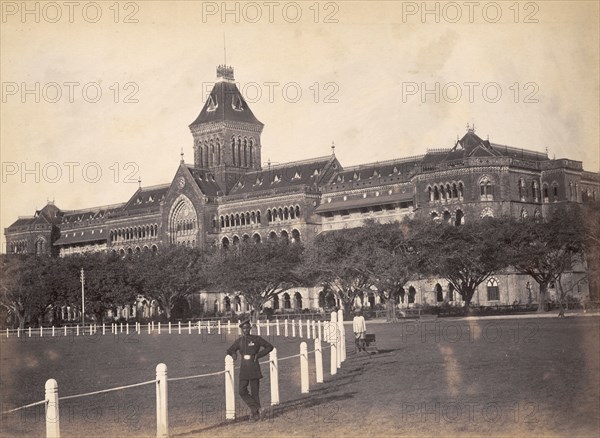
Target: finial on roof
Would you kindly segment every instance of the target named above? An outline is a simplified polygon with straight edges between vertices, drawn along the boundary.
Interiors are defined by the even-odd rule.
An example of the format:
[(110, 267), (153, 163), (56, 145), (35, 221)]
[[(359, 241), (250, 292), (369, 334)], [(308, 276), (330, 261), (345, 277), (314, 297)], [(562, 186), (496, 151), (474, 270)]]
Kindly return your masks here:
[(332, 153), (332, 155), (335, 156), (335, 145), (333, 140), (332, 143), (331, 147)]
[(217, 80), (220, 80), (228, 82), (234, 82), (234, 71), (233, 67), (225, 65), (219, 65), (217, 68)]
[(545, 150), (547, 157), (549, 153), (549, 149), (546, 145)]
[(184, 163), (184, 156), (183, 147), (181, 147), (180, 158), (180, 163)]
[(472, 127), (468, 122), (467, 125), (467, 132), (471, 132), (474, 133), (475, 131), (475, 125), (473, 122)]
[(140, 190), (141, 188), (141, 177), (138, 176), (138, 184)]
[(470, 129), (470, 125), (468, 122), (466, 126), (467, 131), (471, 130)]

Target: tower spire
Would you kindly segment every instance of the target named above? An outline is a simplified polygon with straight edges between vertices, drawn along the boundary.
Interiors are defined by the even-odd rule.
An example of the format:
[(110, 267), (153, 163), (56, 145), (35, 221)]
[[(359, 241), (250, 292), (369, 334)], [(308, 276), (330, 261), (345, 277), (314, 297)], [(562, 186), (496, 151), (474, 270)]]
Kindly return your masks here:
[(184, 163), (184, 156), (183, 147), (181, 147), (180, 158), (180, 163)]
[(332, 155), (335, 156), (335, 145), (333, 140), (332, 143), (331, 147)]

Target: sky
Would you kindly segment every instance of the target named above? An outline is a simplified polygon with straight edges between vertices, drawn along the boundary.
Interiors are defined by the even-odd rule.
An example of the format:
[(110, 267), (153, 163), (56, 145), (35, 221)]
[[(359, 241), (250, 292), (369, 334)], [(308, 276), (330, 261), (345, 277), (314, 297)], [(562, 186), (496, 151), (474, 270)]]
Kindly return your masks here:
[[(281, 163), (329, 155), (334, 141), (336, 158), (345, 166), (424, 154), (428, 148), (450, 148), (474, 124), (477, 135), (494, 143), (541, 151), (553, 157), (582, 161), (585, 170), (600, 171), (599, 104), (599, 5), (597, 1), (491, 2), (312, 2), (193, 2), (189, 1), (81, 2), (1, 2), (0, 75), (2, 90), (0, 113), (0, 151), (1, 155), (0, 226), (3, 231), (20, 216), (30, 216), (52, 199), (63, 211), (125, 202), (134, 194), (140, 178), (142, 187), (171, 182), (183, 151), (186, 162), (193, 163), (192, 137), (188, 127), (200, 111), (216, 77), (216, 66), (225, 63), (234, 67), (236, 81), (256, 117), (265, 124), (262, 136), (262, 162)], [(2, 232), (0, 251), (7, 250)]]

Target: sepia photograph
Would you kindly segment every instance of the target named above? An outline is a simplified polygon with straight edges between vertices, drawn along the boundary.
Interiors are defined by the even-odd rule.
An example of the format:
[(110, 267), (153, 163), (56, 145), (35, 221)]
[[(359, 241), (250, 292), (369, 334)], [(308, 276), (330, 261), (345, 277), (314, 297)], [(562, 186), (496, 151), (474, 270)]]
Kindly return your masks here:
[(473, 437), (598, 437), (600, 430), (600, 6), (595, 0), (481, 1), (200, 1), (188, 0), (0, 1), (0, 436), (5, 437)]

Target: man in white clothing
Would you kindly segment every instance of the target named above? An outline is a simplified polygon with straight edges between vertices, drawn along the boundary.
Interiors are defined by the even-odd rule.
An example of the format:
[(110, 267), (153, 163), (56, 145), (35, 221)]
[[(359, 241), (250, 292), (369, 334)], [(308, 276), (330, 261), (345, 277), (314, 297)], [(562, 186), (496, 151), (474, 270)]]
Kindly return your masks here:
[(353, 330), (355, 337), (355, 346), (357, 355), (361, 350), (366, 353), (365, 343), (366, 333), (366, 324), (365, 319), (362, 315), (361, 309), (355, 309), (355, 315), (353, 319)]

